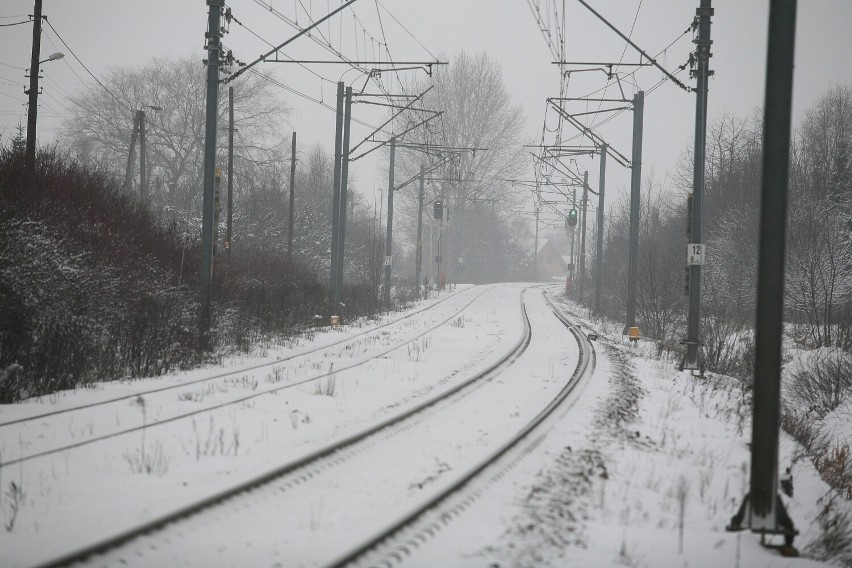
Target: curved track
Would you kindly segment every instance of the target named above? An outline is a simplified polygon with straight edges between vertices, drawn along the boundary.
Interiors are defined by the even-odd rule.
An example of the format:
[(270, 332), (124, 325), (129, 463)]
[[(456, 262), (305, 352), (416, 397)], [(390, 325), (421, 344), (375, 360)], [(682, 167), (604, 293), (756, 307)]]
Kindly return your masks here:
[[(359, 545), (325, 566), (334, 568), (352, 565), (380, 566), (392, 566), (400, 563), (425, 541), (469, 506), (478, 494), (462, 500), (454, 506), (436, 513), (433, 519), (418, 526), (418, 522), (429, 512), (442, 506), (449, 498), (462, 493), (470, 482), (501, 462), (513, 452), (521, 452), (514, 460), (520, 459), (541, 441), (533, 439), (526, 449), (521, 447), (531, 436), (563, 403), (587, 373), (593, 371), (595, 364), (595, 354), (594, 347), (578, 326), (570, 321), (547, 296), (544, 289), (542, 295), (554, 314), (570, 331), (576, 340), (581, 352), (577, 364), (569, 380), (548, 405), (511, 438), (460, 477), (452, 484), (434, 495), (427, 501)], [(494, 473), (495, 478), (502, 477), (503, 469)], [(503, 468), (513, 466), (511, 462)]]

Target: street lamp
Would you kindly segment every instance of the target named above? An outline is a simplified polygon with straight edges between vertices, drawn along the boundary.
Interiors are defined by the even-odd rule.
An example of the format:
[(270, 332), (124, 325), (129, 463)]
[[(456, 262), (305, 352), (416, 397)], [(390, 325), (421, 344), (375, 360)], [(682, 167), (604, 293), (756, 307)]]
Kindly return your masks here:
[(37, 109), (39, 89), (38, 85), (39, 73), (39, 65), (47, 62), (62, 59), (65, 53), (59, 52), (51, 54), (47, 59), (38, 61), (38, 52), (34, 48), (33, 59), (35, 62), (34, 68), (30, 69), (30, 88), (24, 92), (29, 95), (27, 129), (26, 156), (26, 168), (28, 172), (33, 172), (35, 163), (36, 139)]
[(64, 58), (65, 54), (61, 52), (57, 52), (52, 54), (46, 59), (38, 62), (40, 63), (38, 64), (44, 63), (50, 61), (58, 60)]

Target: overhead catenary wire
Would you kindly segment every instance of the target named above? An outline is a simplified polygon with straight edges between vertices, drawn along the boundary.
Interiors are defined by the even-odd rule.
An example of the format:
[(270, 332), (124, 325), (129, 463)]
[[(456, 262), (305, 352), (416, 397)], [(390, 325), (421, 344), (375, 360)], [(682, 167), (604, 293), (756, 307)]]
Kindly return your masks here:
[[(302, 68), (321, 80), (335, 85), (335, 81), (331, 80), (303, 64), (295, 60), (295, 59), (284, 53), (279, 52), (283, 56), (297, 64)], [(276, 47), (270, 42), (261, 36), (238, 19), (232, 14), (232, 20), (249, 33), (270, 47)]]
[(376, 0), (377, 4), (396, 22), (412, 39), (429, 54), (432, 58), (436, 60), (438, 59), (412, 32), (395, 16), (378, 0)]
[[(355, 64), (332, 46), (322, 33), (319, 29), (318, 34), (324, 41), (319, 40), (316, 34), (308, 34), (307, 37), (327, 51), (336, 56), (354, 68), (359, 70), (363, 73), (367, 73), (370, 71)], [(262, 0), (254, 0), (252, 1), (267, 10), (277, 18), (286, 23), (294, 29), (301, 32), (304, 29), (295, 22), (276, 9), (272, 7), (271, 3), (268, 3)], [(302, 7), (312, 25), (316, 22), (311, 18), (309, 11), (304, 6), (301, 0), (297, 0)]]
[[(641, 8), (642, 6), (643, 0), (639, 0), (632, 24), (627, 38), (632, 38)], [(616, 72), (622, 63), (629, 45), (626, 41), (624, 46), (617, 65), (615, 66)], [(597, 117), (593, 114), (590, 125), (587, 121), (587, 126), (590, 130), (594, 128)], [(605, 97), (606, 91), (611, 84), (612, 79), (609, 78), (603, 92), (602, 98)], [(599, 111), (603, 103), (601, 100), (598, 104), (598, 109)]]
[[(305, 99), (315, 103), (331, 111), (336, 113), (336, 109), (322, 100), (315, 98), (287, 85), (280, 81), (262, 72), (252, 68), (250, 72), (283, 89)], [(377, 128), (372, 125), (359, 119), (353, 117), (351, 121), (375, 130)]]

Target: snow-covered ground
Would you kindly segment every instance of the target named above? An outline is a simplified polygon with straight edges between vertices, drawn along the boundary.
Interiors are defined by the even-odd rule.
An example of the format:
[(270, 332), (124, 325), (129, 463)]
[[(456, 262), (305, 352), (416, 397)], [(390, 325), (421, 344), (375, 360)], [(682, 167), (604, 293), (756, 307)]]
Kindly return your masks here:
[[(322, 333), (309, 342), (270, 348), (252, 358), (225, 361), (222, 368), (104, 386), (0, 407), (0, 459), (1, 521), (12, 529), (0, 531), (0, 566), (30, 566), (185, 505), (295, 459), (348, 434), (381, 421), (476, 374), (506, 353), (521, 338), (520, 284), (489, 287), (466, 287), (431, 309), (392, 323), (405, 314), (392, 314), (379, 321)], [(723, 531), (745, 494), (748, 479), (750, 414), (733, 382), (707, 381), (674, 371), (674, 363), (654, 360), (651, 344), (628, 345), (613, 328), (603, 327), (596, 347), (596, 367), (527, 453), (483, 477), (475, 502), (406, 560), (412, 566), (816, 566), (814, 561), (784, 558), (759, 546), (757, 535)], [(324, 479), (288, 487), (276, 513), (260, 517), (225, 506), (197, 521), (166, 546), (161, 542), (136, 543), (149, 552), (134, 555), (136, 566), (312, 565), (326, 561), (428, 494), (429, 489), (447, 483), (473, 459), (520, 427), (569, 378), (577, 359), (577, 343), (549, 311), (537, 289), (525, 293), (533, 340), (527, 352), (509, 370), (386, 442), (360, 451), (346, 473), (325, 473)], [(788, 509), (801, 534), (795, 543), (802, 549), (818, 536), (818, 499), (829, 492), (807, 460), (793, 462), (795, 492)], [(111, 399), (114, 403), (4, 426), (12, 420)], [(795, 444), (782, 435), (781, 463), (790, 464)], [(87, 440), (143, 423), (147, 427), (92, 443)], [(15, 461), (71, 443), (84, 443), (77, 448)], [(99, 565), (117, 564), (122, 554), (100, 558)], [(239, 532), (241, 550), (223, 544)], [(388, 324), (371, 334), (354, 337), (367, 328)], [(175, 387), (138, 398), (135, 394), (165, 387)], [(270, 502), (272, 497), (255, 490), (256, 500)], [(408, 311), (420, 310), (434, 298)]]

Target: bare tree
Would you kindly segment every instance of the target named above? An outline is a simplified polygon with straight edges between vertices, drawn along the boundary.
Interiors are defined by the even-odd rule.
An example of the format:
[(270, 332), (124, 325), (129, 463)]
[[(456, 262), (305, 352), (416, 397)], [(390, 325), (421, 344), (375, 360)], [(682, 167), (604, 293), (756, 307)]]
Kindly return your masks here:
[[(479, 280), (487, 271), (492, 279), (511, 278), (513, 274), (507, 262), (527, 264), (518, 257), (526, 244), (518, 241), (511, 227), (512, 213), (526, 195), (513, 191), (506, 179), (516, 177), (523, 167), (522, 134), (524, 119), (521, 107), (513, 104), (504, 84), (499, 64), (484, 53), (475, 56), (462, 52), (453, 57), (449, 66), (438, 68), (432, 81), (434, 87), (424, 98), (423, 107), (443, 111), (443, 116), (426, 127), (413, 132), (407, 139), (421, 144), (481, 149), (463, 152), (432, 176), (441, 180), (429, 186), (427, 204), (441, 194), (450, 212), (450, 220), (445, 232), (444, 255), (455, 278)], [(397, 153), (398, 177), (405, 179), (416, 176), (422, 163), (436, 163), (436, 156), (408, 150)], [(401, 192), (399, 204), (400, 221), (411, 241), (416, 225), (417, 208), (416, 191)], [(405, 113), (395, 126), (398, 131), (422, 118), (422, 113)], [(427, 81), (418, 81), (410, 86), (409, 91), (424, 92), (429, 85)]]
[[(156, 59), (142, 68), (115, 68), (103, 78), (104, 89), (99, 87), (72, 98), (70, 104), (73, 114), (62, 126), (63, 143), (85, 161), (97, 161), (118, 175), (123, 173), (127, 163), (135, 112), (141, 108), (147, 112), (148, 177), (151, 181), (152, 199), (176, 218), (187, 219), (199, 210), (205, 123), (205, 67), (194, 58)], [(240, 175), (250, 166), (267, 163), (275, 156), (283, 133), (284, 105), (273, 93), (269, 84), (259, 77), (249, 75), (234, 85), (234, 108), (237, 133), (235, 153)], [(220, 96), (218, 129), (220, 162), (224, 165), (228, 130), (227, 114), (228, 96)], [(161, 107), (163, 111), (153, 111), (150, 106)]]
[(849, 242), (848, 229), (848, 219), (829, 196), (815, 199), (800, 195), (793, 201), (790, 222), (795, 228), (789, 245), (786, 295), (788, 305), (803, 313), (806, 317), (811, 341), (816, 346), (829, 346), (833, 344), (833, 329), (836, 324), (835, 312), (852, 297), (852, 249)]
[(849, 304), (852, 299), (852, 244), (849, 237), (849, 225), (852, 212), (852, 168), (850, 150), (852, 143), (852, 90), (847, 86), (838, 86), (829, 90), (808, 112), (799, 131), (794, 148), (791, 182), (787, 285), (787, 302), (794, 312), (804, 317), (810, 342), (819, 347), (847, 341), (849, 325)]

